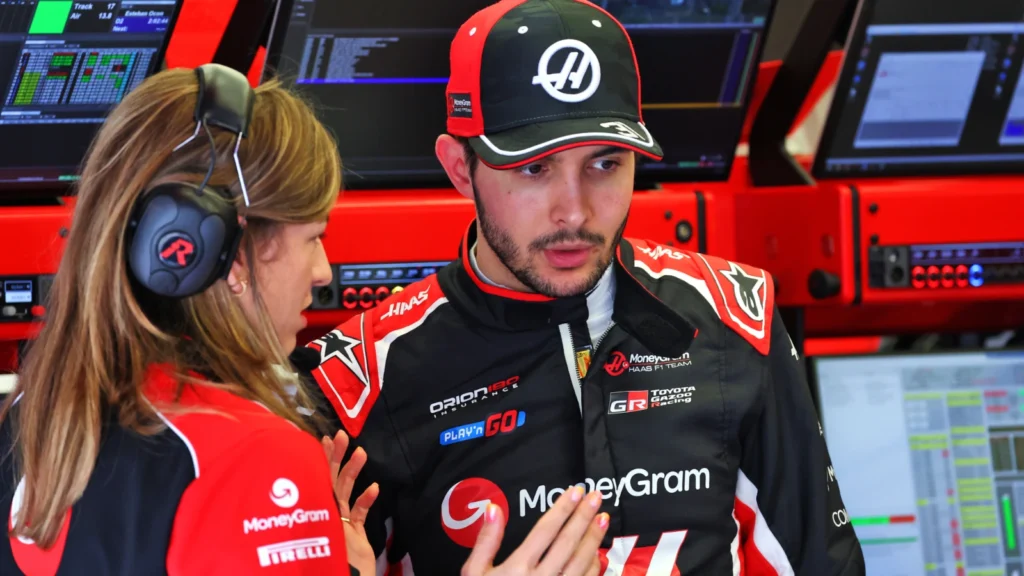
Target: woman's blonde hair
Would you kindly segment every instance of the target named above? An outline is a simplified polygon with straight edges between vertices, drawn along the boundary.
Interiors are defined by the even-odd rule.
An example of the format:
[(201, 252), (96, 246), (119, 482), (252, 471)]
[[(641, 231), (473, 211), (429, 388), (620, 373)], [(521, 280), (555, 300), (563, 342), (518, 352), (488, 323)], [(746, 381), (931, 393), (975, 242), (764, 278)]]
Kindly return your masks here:
[[(272, 237), (278, 224), (325, 221), (341, 188), (341, 164), (334, 139), (316, 118), (309, 105), (273, 81), (258, 87), (249, 131), (240, 146), (239, 157), (250, 200), (240, 254), (249, 267), (249, 288), (261, 313), (249, 319), (224, 281), (218, 281), (203, 293), (180, 301), (158, 300), (131, 280), (126, 259), (126, 229), (135, 201), (158, 181), (202, 182), (210, 163), (210, 143), (205, 133), (175, 153), (173, 147), (191, 135), (199, 84), (194, 70), (176, 69), (157, 73), (131, 92), (103, 124), (89, 151), (80, 178), (71, 232), (49, 297), (45, 326), (26, 354), (17, 389), (0, 412), (0, 421), (12, 417), (18, 469), (26, 481), (23, 505), (11, 533), (34, 540), (43, 549), (53, 545), (67, 510), (82, 495), (93, 471), (105, 422), (114, 422), (143, 434), (161, 430), (159, 419), (142, 395), (147, 367), (166, 363), (186, 382), (189, 371), (195, 371), (305, 428), (297, 408), (308, 399), (278, 367), (287, 364), (287, 351), (282, 350), (262, 302), (254, 268), (260, 242)], [(212, 128), (218, 159), (209, 185), (229, 188), (237, 200), (241, 195), (233, 158), (235, 134)]]

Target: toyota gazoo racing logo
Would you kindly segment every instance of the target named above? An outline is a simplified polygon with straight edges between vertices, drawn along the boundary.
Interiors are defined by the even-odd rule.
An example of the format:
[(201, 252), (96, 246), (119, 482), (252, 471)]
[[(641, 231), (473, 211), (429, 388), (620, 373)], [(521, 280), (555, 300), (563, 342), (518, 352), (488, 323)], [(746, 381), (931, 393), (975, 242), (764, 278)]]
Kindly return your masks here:
[(695, 386), (684, 386), (667, 389), (657, 389), (649, 390), (613, 392), (609, 394), (608, 414), (617, 414), (643, 411), (649, 409), (678, 404), (687, 404), (692, 402), (692, 396), (695, 391)]
[(620, 351), (614, 351), (604, 366), (605, 371), (611, 376), (618, 376), (628, 372), (633, 373), (652, 372), (673, 369), (692, 365), (689, 352), (685, 352), (681, 357), (671, 358), (647, 354), (630, 354), (628, 358)]
[[(710, 488), (710, 471), (706, 468), (653, 473), (641, 468), (637, 468), (620, 478), (587, 479), (579, 485), (584, 487), (587, 492), (600, 491), (604, 500), (614, 499), (612, 506), (618, 507), (623, 495), (639, 498), (657, 494), (672, 494), (694, 490), (706, 490)], [(541, 485), (534, 490), (522, 489), (519, 495), (519, 517), (525, 517), (528, 511), (537, 511), (542, 514), (555, 503), (559, 496), (565, 492), (566, 488), (560, 487), (548, 489), (546, 485)]]
[(519, 376), (514, 376), (485, 387), (481, 387), (474, 390), (433, 403), (429, 407), (430, 413), (436, 418), (458, 410), (486, 399), (494, 397), (518, 388)]
[[(532, 80), (532, 84), (542, 86), (546, 93), (557, 100), (567, 103), (578, 103), (589, 99), (598, 89), (601, 79), (601, 66), (596, 54), (588, 45), (578, 40), (570, 39), (563, 39), (549, 46), (543, 53), (538, 63), (537, 73)], [(564, 50), (566, 54), (565, 59), (552, 70), (551, 66), (553, 58)], [(584, 87), (584, 80), (588, 81)]]
[[(288, 513), (283, 513), (266, 517), (254, 517), (243, 521), (243, 533), (247, 534), (277, 528), (291, 528), (295, 526), (310, 523), (327, 521), (330, 517), (328, 509), (308, 510), (298, 508)], [(286, 478), (279, 478), (272, 484), (269, 494), (270, 500), (276, 505), (282, 508), (291, 508), (297, 505), (299, 501), (299, 491), (294, 482)]]
[(481, 478), (470, 478), (456, 483), (447, 492), (442, 502), (441, 511), (442, 526), (447, 535), (456, 543), (467, 548), (473, 548), (483, 523), (484, 515), (488, 505), (493, 503), (501, 509), (503, 519), (507, 522), (509, 511), (508, 501), (500, 488), (491, 481)]

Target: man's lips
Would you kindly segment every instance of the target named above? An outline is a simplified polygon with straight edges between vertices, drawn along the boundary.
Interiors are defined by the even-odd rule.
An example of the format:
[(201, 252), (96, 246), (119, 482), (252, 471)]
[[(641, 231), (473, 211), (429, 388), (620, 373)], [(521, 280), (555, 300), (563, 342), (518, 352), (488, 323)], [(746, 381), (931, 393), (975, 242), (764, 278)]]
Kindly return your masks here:
[(574, 244), (557, 244), (547, 247), (543, 252), (550, 265), (555, 268), (565, 269), (574, 268), (578, 268), (586, 263), (594, 246), (590, 244), (572, 243)]

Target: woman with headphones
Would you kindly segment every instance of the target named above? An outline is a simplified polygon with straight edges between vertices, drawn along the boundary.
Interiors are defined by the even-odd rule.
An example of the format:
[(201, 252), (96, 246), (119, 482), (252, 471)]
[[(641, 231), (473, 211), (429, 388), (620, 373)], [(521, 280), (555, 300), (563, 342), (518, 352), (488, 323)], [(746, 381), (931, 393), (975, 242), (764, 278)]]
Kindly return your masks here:
[(148, 78), (113, 110), (93, 142), (82, 170), (70, 234), (51, 292), (43, 329), (28, 351), (16, 389), (0, 413), (0, 512), (11, 537), (0, 540), (0, 575), (127, 574), (349, 574), (343, 528), (329, 478), (329, 463), (302, 409), (308, 401), (287, 365), (314, 287), (330, 283), (332, 274), (320, 239), (340, 188), (341, 167), (335, 143), (307, 105), (273, 82), (252, 90), (243, 74), (210, 64), (197, 70), (167, 70)]

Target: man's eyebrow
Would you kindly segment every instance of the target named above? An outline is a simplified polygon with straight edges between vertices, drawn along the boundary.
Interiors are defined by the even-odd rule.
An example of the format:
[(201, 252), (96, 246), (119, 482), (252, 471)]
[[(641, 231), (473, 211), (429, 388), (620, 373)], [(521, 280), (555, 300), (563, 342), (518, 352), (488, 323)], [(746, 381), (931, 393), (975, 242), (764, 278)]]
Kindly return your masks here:
[(590, 155), (587, 159), (590, 160), (605, 156), (626, 152), (628, 151), (623, 148), (615, 146), (608, 146), (597, 151)]

